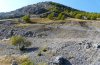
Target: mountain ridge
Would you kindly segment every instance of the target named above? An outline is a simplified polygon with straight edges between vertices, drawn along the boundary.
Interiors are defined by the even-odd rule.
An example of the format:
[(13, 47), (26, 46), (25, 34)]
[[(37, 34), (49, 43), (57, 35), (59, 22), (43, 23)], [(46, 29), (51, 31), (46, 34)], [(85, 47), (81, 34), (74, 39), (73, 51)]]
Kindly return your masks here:
[[(4, 12), (6, 13), (2, 12), (4, 13), (0, 13), (0, 18), (14, 18), (23, 16), (29, 14), (39, 14), (43, 13), (47, 12), (48, 8), (52, 7), (51, 3), (55, 4), (53, 3), (58, 4), (65, 7), (72, 8), (61, 4), (50, 1), (45, 1), (47, 2), (40, 2), (36, 4), (28, 5), (23, 7), (10, 12)], [(74, 10), (76, 10), (75, 8)], [(44, 11), (45, 12), (43, 12), (43, 11)]]
[[(46, 13), (45, 17), (49, 16), (47, 15), (53, 12), (57, 13), (57, 15), (60, 13), (64, 12), (64, 14), (68, 15), (70, 17), (75, 18), (76, 13), (77, 14), (81, 14), (79, 13), (83, 14), (80, 16), (82, 17), (82, 15), (85, 16), (87, 16), (89, 13), (90, 16), (86, 17), (88, 18), (88, 17), (92, 16), (90, 14), (91, 14), (91, 13), (79, 10), (65, 5), (50, 1), (45, 1), (47, 2), (40, 2), (36, 4), (29, 5), (15, 10), (10, 12), (2, 13), (0, 13), (0, 19), (4, 19), (15, 18), (19, 18), (25, 15), (35, 15), (33, 14), (38, 15), (42, 16), (40, 15)], [(97, 17), (97, 13), (92, 13), (93, 15), (96, 14), (96, 19)], [(43, 15), (42, 15), (43, 17), (45, 16)], [(99, 14), (98, 16), (100, 16)]]

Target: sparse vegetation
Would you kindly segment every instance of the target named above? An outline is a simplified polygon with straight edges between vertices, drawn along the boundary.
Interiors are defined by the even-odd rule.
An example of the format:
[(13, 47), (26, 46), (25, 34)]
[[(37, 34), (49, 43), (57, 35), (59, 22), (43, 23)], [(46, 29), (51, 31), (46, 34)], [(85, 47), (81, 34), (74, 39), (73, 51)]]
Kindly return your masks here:
[(58, 20), (60, 20), (63, 14), (61, 12), (58, 16)]
[(65, 20), (65, 16), (63, 15), (62, 14), (61, 20)]
[(34, 63), (29, 60), (27, 60), (23, 62), (22, 65), (34, 65)]
[(54, 12), (52, 12), (52, 13), (48, 15), (48, 17), (51, 21), (52, 20), (54, 16)]
[(23, 21), (25, 21), (27, 23), (31, 23), (30, 17), (27, 15), (26, 15), (22, 17)]
[(80, 14), (76, 14), (75, 18), (80, 19), (82, 19), (82, 15)]
[(42, 52), (41, 51), (36, 55), (41, 56), (42, 56)]
[(47, 52), (48, 51), (48, 47), (47, 46), (45, 46), (42, 48), (41, 49), (42, 52)]
[(25, 39), (24, 37), (20, 36), (13, 36), (12, 35), (11, 40), (12, 45), (16, 46), (22, 51), (27, 47), (31, 45), (31, 42)]
[(48, 64), (44, 62), (40, 62), (36, 65), (48, 65)]

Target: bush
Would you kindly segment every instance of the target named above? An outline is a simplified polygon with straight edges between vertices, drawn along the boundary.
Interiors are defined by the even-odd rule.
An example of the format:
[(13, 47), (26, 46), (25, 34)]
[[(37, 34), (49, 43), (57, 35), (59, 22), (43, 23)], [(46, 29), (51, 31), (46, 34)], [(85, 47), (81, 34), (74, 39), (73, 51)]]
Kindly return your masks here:
[(97, 17), (92, 15), (90, 18), (92, 19), (90, 20), (96, 20)]
[(31, 42), (30, 42), (23, 37), (21, 36), (12, 36), (10, 40), (11, 40), (12, 45), (17, 46), (22, 52), (25, 48), (26, 47), (27, 47), (31, 45)]
[(29, 60), (27, 60), (23, 62), (22, 65), (34, 65), (34, 63), (33, 63)]
[(51, 21), (52, 20), (54, 16), (54, 12), (50, 14), (49, 13), (48, 17)]
[(82, 19), (82, 15), (80, 14), (76, 14), (75, 18), (80, 19)]
[(65, 20), (65, 16), (63, 15), (62, 14), (61, 20)]
[(31, 23), (30, 18), (28, 15), (26, 15), (21, 18), (27, 23)]
[(64, 13), (60, 13), (58, 16), (58, 20), (64, 20), (65, 18), (66, 17), (62, 14)]

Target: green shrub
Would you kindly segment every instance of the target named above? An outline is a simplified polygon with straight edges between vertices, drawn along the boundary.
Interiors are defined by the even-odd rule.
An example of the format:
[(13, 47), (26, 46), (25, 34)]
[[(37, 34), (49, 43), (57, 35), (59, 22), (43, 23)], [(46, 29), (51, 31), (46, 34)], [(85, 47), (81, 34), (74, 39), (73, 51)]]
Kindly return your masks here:
[(82, 19), (82, 15), (80, 14), (76, 14), (75, 18), (80, 19)]
[(48, 15), (48, 17), (51, 21), (52, 20), (54, 16), (54, 12), (52, 12), (52, 13)]
[(31, 45), (31, 42), (30, 42), (23, 37), (21, 36), (12, 36), (10, 40), (11, 40), (12, 45), (16, 46), (21, 50), (23, 50), (27, 47)]
[(28, 15), (26, 15), (21, 18), (27, 23), (31, 23), (30, 18)]
[(65, 16), (63, 15), (62, 14), (61, 20), (65, 20)]
[(96, 20), (96, 18), (98, 17), (94, 16), (89, 17), (92, 19), (90, 20)]
[(29, 60), (27, 60), (23, 62), (22, 65), (34, 65), (34, 63)]
[(65, 18), (66, 17), (62, 14), (64, 13), (60, 13), (58, 16), (58, 20), (64, 20)]

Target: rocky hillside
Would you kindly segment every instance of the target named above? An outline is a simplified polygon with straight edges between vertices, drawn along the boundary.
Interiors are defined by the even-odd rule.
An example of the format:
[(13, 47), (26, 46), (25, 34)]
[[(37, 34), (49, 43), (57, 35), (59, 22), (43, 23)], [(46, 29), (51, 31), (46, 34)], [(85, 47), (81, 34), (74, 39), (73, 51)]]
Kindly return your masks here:
[[(0, 24), (0, 64), (3, 65), (11, 65), (12, 60), (15, 59), (18, 63), (18, 65), (20, 65), (21, 62), (18, 62), (24, 58), (28, 58), (29, 59), (33, 62), (34, 62), (34, 65), (59, 65), (57, 64), (66, 65), (100, 65), (100, 30), (100, 22), (92, 21), (88, 22), (71, 21), (67, 22), (69, 21), (61, 23), (40, 24), (8, 24), (10, 25), (4, 24)], [(20, 35), (23, 36), (33, 44), (24, 51), (26, 52), (22, 52), (16, 48), (16, 46), (11, 45), (10, 40), (10, 36)]]
[[(41, 2), (36, 4), (26, 6), (19, 9), (17, 9), (14, 11), (4, 13), (0, 13), (0, 19), (5, 18), (16, 18), (20, 17), (24, 15), (30, 14), (34, 14), (38, 15), (49, 12), (50, 13), (51, 12), (50, 9), (54, 10), (51, 8), (55, 8), (53, 7), (58, 8), (60, 8), (58, 9), (63, 11), (65, 9), (75, 11), (79, 11), (77, 10), (67, 6), (64, 6), (64, 5), (52, 2)], [(56, 5), (56, 6), (55, 7), (55, 5)]]

